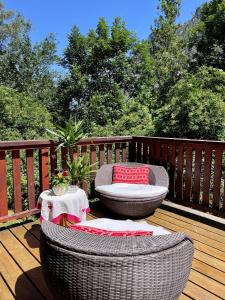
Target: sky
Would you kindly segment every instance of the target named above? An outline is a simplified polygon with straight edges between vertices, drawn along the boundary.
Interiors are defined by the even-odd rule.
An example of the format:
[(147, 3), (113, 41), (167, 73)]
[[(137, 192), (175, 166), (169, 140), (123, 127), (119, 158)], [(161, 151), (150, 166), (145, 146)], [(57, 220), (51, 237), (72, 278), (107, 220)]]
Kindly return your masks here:
[[(73, 25), (77, 25), (79, 27), (82, 34), (86, 34), (90, 28), (95, 28), (98, 21), (99, 17), (104, 17), (110, 26), (117, 15), (124, 20), (128, 29), (134, 31), (139, 39), (143, 39), (147, 38), (150, 32), (150, 26), (153, 25), (154, 20), (157, 16), (157, 10), (158, 0), (73, 0), (2, 0), (6, 9), (15, 10), (21, 13), (26, 19), (31, 21), (33, 26), (31, 33), (31, 37), (34, 42), (40, 41), (49, 33), (54, 33), (58, 42), (58, 49), (59, 55), (67, 45), (67, 38)], [(207, 1), (203, 0), (182, 0), (181, 13), (178, 21), (182, 23), (190, 19), (198, 6)]]

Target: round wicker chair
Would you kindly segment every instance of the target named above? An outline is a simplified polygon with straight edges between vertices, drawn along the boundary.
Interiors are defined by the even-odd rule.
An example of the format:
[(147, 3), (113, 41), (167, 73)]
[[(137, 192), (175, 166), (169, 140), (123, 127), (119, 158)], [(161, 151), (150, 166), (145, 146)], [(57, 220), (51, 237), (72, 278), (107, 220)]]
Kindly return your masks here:
[(74, 231), (54, 224), (47, 221), (43, 221), (42, 225), (40, 249), (42, 268), (46, 282), (55, 299), (60, 300), (142, 300), (170, 300), (177, 299), (184, 288), (189, 276), (193, 254), (193, 242), (189, 237), (182, 233), (174, 233), (166, 235), (156, 236), (114, 237), (95, 235), (83, 232)]
[[(137, 218), (144, 217), (150, 215), (156, 208), (160, 206), (162, 202), (165, 198), (168, 191), (169, 179), (168, 175), (164, 167), (160, 166), (146, 164), (145, 166), (149, 167), (150, 170), (149, 175), (149, 181), (151, 185), (155, 185), (163, 187), (167, 187), (164, 192), (153, 196), (150, 193), (148, 196), (138, 197), (112, 195), (101, 191), (97, 191), (97, 195), (106, 207), (115, 213), (123, 216)], [(111, 164), (103, 165), (97, 172), (95, 180), (95, 188), (100, 186), (112, 184), (113, 168), (114, 165), (126, 165), (127, 167), (142, 166), (144, 164), (136, 163), (120, 163), (118, 164)]]

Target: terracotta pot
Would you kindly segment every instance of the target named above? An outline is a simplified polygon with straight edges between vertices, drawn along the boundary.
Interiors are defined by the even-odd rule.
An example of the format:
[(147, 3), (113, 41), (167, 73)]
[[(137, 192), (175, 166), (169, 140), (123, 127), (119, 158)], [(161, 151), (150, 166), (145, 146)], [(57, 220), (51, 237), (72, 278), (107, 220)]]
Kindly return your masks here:
[(67, 186), (63, 185), (57, 185), (52, 187), (53, 192), (56, 196), (60, 196), (64, 194), (66, 192)]

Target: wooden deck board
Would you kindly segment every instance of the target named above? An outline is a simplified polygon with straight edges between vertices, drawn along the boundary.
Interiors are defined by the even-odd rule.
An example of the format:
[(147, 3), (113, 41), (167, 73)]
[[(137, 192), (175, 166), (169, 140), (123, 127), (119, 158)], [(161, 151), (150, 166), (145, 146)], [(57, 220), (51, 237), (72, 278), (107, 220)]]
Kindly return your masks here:
[(211, 278), (192, 269), (189, 278), (189, 280), (193, 282), (194, 283), (198, 283), (198, 285), (212, 293), (219, 297), (220, 297), (223, 299), (225, 299), (225, 287), (223, 284), (219, 283)]
[(33, 235), (27, 229), (22, 226), (18, 226), (20, 227), (17, 227), (10, 229), (10, 232), (12, 232), (14, 236), (18, 239), (29, 252), (40, 262), (39, 244), (39, 240)]
[[(2, 276), (12, 292), (15, 297), (19, 300), (30, 300), (32, 294), (33, 299), (42, 300), (44, 299), (40, 293), (30, 281), (27, 276), (25, 276), (23, 271), (6, 250), (1, 244), (0, 247), (0, 271), (2, 275)], [(2, 295), (0, 294), (1, 295), (0, 299), (4, 299)], [(1, 237), (0, 235), (0, 240), (2, 240)], [(32, 269), (32, 266), (29, 267)], [(25, 257), (26, 253), (24, 253)]]
[(202, 228), (198, 226), (195, 224), (186, 223), (185, 221), (177, 219), (176, 218), (174, 222), (174, 218), (173, 216), (169, 216), (159, 212), (156, 212), (154, 216), (157, 217), (161, 218), (167, 221), (172, 223), (176, 222), (176, 225), (187, 229), (202, 236), (207, 237), (211, 239), (225, 244), (225, 236), (223, 236), (214, 232), (209, 231), (208, 229)]
[[(206, 300), (225, 299), (225, 232), (216, 228), (162, 209), (157, 209), (156, 213), (145, 220), (150, 223), (155, 225), (162, 226), (171, 231), (182, 231), (187, 233), (194, 239), (195, 251), (191, 274), (188, 282), (179, 300), (188, 300), (192, 299), (199, 300)], [(39, 245), (40, 231), (40, 225), (38, 221), (29, 223), (5, 230), (0, 232), (0, 299), (8, 300), (15, 299), (23, 300), (40, 299), (52, 299), (43, 279), (40, 267)], [(88, 215), (87, 219), (92, 219), (98, 217), (112, 217), (107, 215), (105, 210), (100, 208)]]
[(179, 298), (179, 300), (188, 300), (193, 299), (184, 294), (182, 294)]
[(175, 231), (180, 231), (185, 233), (191, 236), (193, 239), (206, 245), (221, 251), (225, 253), (225, 244), (219, 242), (197, 233), (185, 228), (178, 225), (177, 226), (174, 220), (174, 223), (169, 222), (166, 220), (158, 217), (152, 216), (147, 219), (150, 223), (154, 223), (164, 227), (170, 230)]
[[(223, 255), (225, 254), (224, 252), (202, 243), (194, 240), (195, 252), (194, 257), (204, 262), (207, 261), (207, 263), (212, 265), (213, 267), (221, 269), (220, 268), (220, 264), (223, 269), (224, 264), (224, 260), (225, 256)], [(154, 222), (147, 220), (150, 223), (156, 226), (163, 226), (160, 222)], [(170, 226), (166, 227), (164, 226), (166, 228), (170, 230), (171, 230), (171, 227)], [(177, 231), (182, 231), (182, 229), (178, 230), (180, 229), (178, 227)], [(217, 257), (220, 260), (218, 261), (217, 262)], [(203, 254), (208, 254), (208, 256), (206, 255)], [(200, 250), (200, 251), (197, 250), (201, 249)]]
[(23, 225), (23, 227), (27, 230), (39, 240), (40, 238), (40, 223), (41, 222), (38, 221), (29, 223)]
[(191, 297), (191, 299), (200, 300), (220, 300), (223, 298), (218, 297), (204, 289), (195, 284), (190, 281), (189, 280), (184, 290), (184, 293)]
[(0, 276), (0, 299), (9, 300), (14, 300), (15, 298), (11, 292), (7, 285), (3, 279), (1, 275)]
[(219, 229), (215, 227), (211, 226), (201, 222), (188, 218), (178, 214), (168, 211), (167, 210), (158, 208), (157, 211), (158, 212), (169, 216), (174, 218), (175, 219), (181, 220), (187, 223), (188, 224), (194, 225), (200, 228), (202, 228), (208, 230), (208, 231), (216, 233), (220, 235), (225, 236), (225, 231), (221, 229)]
[(194, 259), (192, 265), (192, 269), (197, 271), (212, 278), (225, 285), (225, 276), (224, 272), (221, 271), (211, 266), (204, 262), (200, 261), (196, 259)]
[[(0, 239), (2, 244), (9, 254), (20, 268), (23, 272), (23, 275), (20, 277), (24, 276), (28, 277), (34, 286), (37, 291), (44, 296), (48, 295), (48, 299), (53, 299), (50, 294), (47, 287), (42, 274), (40, 264), (31, 253), (27, 251), (27, 250), (24, 246), (8, 229), (4, 231), (0, 232)], [(38, 299), (42, 299), (45, 297), (40, 297)], [(28, 300), (33, 299), (31, 298), (27, 298)], [(18, 299), (17, 295), (16, 296)]]

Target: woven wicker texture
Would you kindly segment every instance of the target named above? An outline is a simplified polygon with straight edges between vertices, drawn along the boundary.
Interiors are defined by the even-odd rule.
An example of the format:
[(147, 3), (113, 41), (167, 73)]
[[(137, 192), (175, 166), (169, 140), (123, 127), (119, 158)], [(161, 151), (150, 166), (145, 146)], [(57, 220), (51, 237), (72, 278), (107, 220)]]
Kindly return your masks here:
[(179, 295), (182, 291), (188, 279), (193, 255), (193, 244), (191, 239), (183, 233), (177, 233), (163, 236), (117, 237), (112, 237), (98, 236), (63, 228), (54, 224), (44, 221), (42, 227), (40, 250), (42, 266), (46, 281), (56, 300), (60, 299), (93, 300), (168, 300), (177, 299)]
[[(111, 195), (107, 195), (103, 193), (98, 193), (99, 198), (103, 202), (106, 207), (115, 213), (125, 216), (130, 217), (144, 217), (149, 215), (158, 207), (159, 207), (166, 196), (166, 193), (156, 196), (147, 198), (145, 197), (137, 199), (130, 197), (114, 197)], [(118, 164), (113, 164), (103, 165), (97, 172), (95, 180), (95, 187), (103, 185), (107, 185), (112, 183), (112, 174), (114, 165), (124, 165), (128, 167), (139, 166), (143, 166), (143, 164), (135, 163), (120, 163)], [(168, 188), (169, 184), (169, 178), (167, 173), (164, 167), (153, 165), (146, 165), (150, 168), (149, 177), (149, 181), (151, 185), (163, 186)]]

